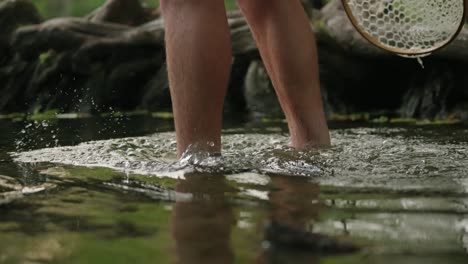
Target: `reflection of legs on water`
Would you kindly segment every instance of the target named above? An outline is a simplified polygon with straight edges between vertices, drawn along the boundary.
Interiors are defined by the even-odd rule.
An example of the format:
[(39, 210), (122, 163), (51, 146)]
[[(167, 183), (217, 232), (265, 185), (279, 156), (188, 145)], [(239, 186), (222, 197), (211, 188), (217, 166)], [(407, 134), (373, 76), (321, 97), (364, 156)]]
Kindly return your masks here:
[(225, 201), (224, 193), (230, 190), (224, 181), (224, 177), (220, 175), (211, 175), (194, 174), (190, 175), (186, 175), (186, 180), (181, 180), (175, 190), (183, 197), (177, 201), (174, 208), (172, 220), (173, 236), (176, 242), (177, 263), (191, 264), (230, 263), (234, 263), (234, 255), (230, 246), (231, 238), (231, 230), (235, 224), (234, 216), (231, 208)]
[(189, 0), (161, 0), (161, 8), (166, 26), (166, 43), (168, 70), (176, 129), (178, 156), (191, 144), (196, 143), (207, 145), (209, 151), (219, 151), (222, 120), (222, 108), (228, 82), (231, 60), (230, 36), (225, 11), (224, 1), (214, 0), (193, 1)]
[(290, 227), (306, 231), (311, 231), (308, 226), (313, 219), (317, 217), (320, 209), (318, 201), (319, 197), (319, 184), (309, 182), (303, 178), (299, 177), (277, 176), (271, 176), (273, 185), (276, 190), (269, 193), (269, 199), (273, 206), (271, 213), (271, 217), (272, 219)]
[[(320, 208), (318, 201), (319, 195), (319, 186), (300, 177), (271, 176), (273, 186), (274, 190), (269, 193), (269, 199), (272, 205), (269, 222), (265, 232), (266, 239), (273, 243), (273, 246), (283, 245), (288, 249), (305, 249), (309, 243), (314, 241), (307, 241), (308, 237), (304, 235), (311, 231), (311, 223), (318, 215)], [(282, 252), (280, 247), (275, 249), (263, 251), (259, 258), (259, 263), (315, 263), (317, 258), (312, 249), (310, 248), (301, 252), (290, 252), (286, 251)]]
[(239, 7), (243, 12), (251, 28), (258, 45), (261, 54), (278, 96), (279, 100), (287, 119), (291, 136), (291, 143), (293, 147), (300, 148), (319, 146), (328, 146), (330, 142), (329, 135), (321, 99), (316, 46), (308, 19), (299, 0), (238, 0)]
[(354, 245), (339, 241), (325, 235), (312, 232), (312, 226), (313, 220), (317, 218), (322, 207), (319, 201), (319, 185), (311, 182), (307, 179), (303, 177), (293, 177), (287, 176), (276, 175), (271, 176), (273, 187), (268, 196), (271, 204), (271, 209), (265, 230), (265, 238), (272, 246), (266, 249), (260, 256), (261, 263), (316, 263), (319, 255), (323, 253), (327, 254), (354, 253), (357, 249)]

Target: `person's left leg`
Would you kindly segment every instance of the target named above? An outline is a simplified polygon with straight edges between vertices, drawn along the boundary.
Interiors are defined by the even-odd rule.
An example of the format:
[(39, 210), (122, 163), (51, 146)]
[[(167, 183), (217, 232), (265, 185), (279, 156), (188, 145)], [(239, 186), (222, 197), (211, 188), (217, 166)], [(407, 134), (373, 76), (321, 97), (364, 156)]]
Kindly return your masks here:
[(224, 99), (228, 84), (231, 62), (232, 61), (229, 29), (223, 0), (160, 0), (161, 8), (165, 22), (167, 60), (170, 88), (175, 122), (177, 143), (177, 153), (179, 157), (191, 144), (199, 144), (206, 150), (212, 152), (219, 152), (222, 123), (222, 112)]

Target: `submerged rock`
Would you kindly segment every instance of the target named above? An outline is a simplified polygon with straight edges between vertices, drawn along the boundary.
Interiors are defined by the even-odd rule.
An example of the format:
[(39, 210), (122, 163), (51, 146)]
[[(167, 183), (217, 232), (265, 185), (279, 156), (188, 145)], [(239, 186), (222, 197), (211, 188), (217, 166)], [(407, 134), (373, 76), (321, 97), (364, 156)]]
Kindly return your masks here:
[(14, 178), (6, 176), (0, 175), (0, 205), (7, 204), (19, 199), (23, 198), (27, 195), (39, 193), (48, 190), (55, 189), (56, 185), (52, 183), (43, 183), (35, 185), (28, 186), (24, 186), (24, 185)]

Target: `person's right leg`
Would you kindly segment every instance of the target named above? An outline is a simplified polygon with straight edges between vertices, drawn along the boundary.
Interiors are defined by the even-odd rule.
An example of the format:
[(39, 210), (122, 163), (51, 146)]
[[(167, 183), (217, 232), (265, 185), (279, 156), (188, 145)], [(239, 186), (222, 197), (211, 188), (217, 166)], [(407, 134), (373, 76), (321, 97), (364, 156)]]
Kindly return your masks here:
[(319, 77), (317, 53), (316, 46), (312, 30), (305, 12), (299, 0), (237, 0), (240, 8), (244, 14), (251, 28), (266, 67), (271, 78), (279, 100), (287, 119), (291, 137), (291, 145), (299, 149), (311, 147), (330, 146), (330, 138), (322, 104)]
[(166, 27), (166, 48), (169, 79), (175, 122), (177, 142), (177, 151), (179, 157), (190, 144), (202, 144), (209, 151), (220, 152), (220, 139), (222, 123), (222, 109), (229, 78), (231, 59), (230, 34), (223, 0), (161, 0), (160, 4)]

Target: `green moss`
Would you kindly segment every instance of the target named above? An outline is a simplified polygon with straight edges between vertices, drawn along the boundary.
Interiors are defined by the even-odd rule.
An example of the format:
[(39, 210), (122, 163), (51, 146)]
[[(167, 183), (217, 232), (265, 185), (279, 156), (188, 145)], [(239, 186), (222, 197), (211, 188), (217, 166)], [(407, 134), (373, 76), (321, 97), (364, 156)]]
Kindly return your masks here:
[(107, 182), (116, 179), (128, 178), (128, 179), (139, 182), (153, 184), (165, 189), (174, 189), (177, 183), (177, 179), (161, 176), (152, 176), (133, 174), (127, 175), (126, 173), (117, 171), (113, 169), (100, 167), (69, 166), (57, 166), (42, 171), (41, 173), (45, 175), (49, 175), (57, 177), (64, 180), (71, 179), (71, 180), (76, 179), (88, 181), (91, 180), (102, 182)]
[(417, 121), (417, 119), (411, 118), (392, 118), (391, 120), (390, 118), (390, 123), (397, 124), (415, 124)]
[(388, 123), (393, 124), (403, 124), (426, 125), (449, 125), (463, 123), (460, 119), (450, 117), (443, 119), (436, 119), (432, 120), (428, 119), (406, 118), (392, 118), (385, 114), (379, 113), (357, 113), (345, 114), (333, 113), (328, 120), (333, 121), (357, 121), (373, 123), (386, 124)]
[(142, 182), (155, 184), (162, 188), (167, 189), (174, 189), (177, 184), (177, 180), (173, 178), (166, 177), (139, 175), (132, 175), (129, 177), (133, 180), (134, 180)]
[(328, 32), (326, 25), (322, 20), (317, 20), (313, 21), (313, 26), (316, 31), (321, 32)]
[(415, 123), (418, 125), (450, 125), (457, 124), (461, 123), (461, 120), (455, 119), (437, 119), (433, 120), (423, 119), (425, 120), (420, 120)]
[(0, 119), (10, 119), (15, 121), (18, 120), (23, 120), (26, 116), (26, 114), (24, 113), (11, 113), (7, 114), (0, 114)]
[(330, 120), (333, 121), (369, 121), (370, 117), (370, 113), (361, 113), (343, 114), (334, 113), (330, 116)]
[(71, 166), (64, 167), (63, 175), (67, 177), (73, 178), (90, 180), (92, 179), (102, 181), (109, 181), (117, 177), (122, 177), (126, 175), (124, 173), (118, 172), (112, 169), (99, 167), (94, 168), (84, 167)]
[(379, 118), (375, 118), (370, 121), (373, 123), (387, 123), (391, 120), (388, 117), (384, 116), (380, 116)]
[(146, 110), (135, 110), (133, 111), (116, 111), (101, 113), (100, 116), (103, 117), (125, 117), (140, 116), (144, 116), (149, 114), (150, 113)]
[(44, 120), (48, 120), (57, 119), (57, 115), (59, 111), (55, 109), (51, 109), (43, 112), (36, 112), (33, 114), (27, 117), (28, 120), (40, 121)]
[(265, 117), (260, 120), (263, 123), (286, 123), (286, 119), (282, 118), (271, 118)]
[(173, 119), (174, 117), (172, 112), (153, 112), (155, 113), (151, 113), (151, 116), (156, 118), (167, 119)]
[(39, 64), (44, 64), (48, 62), (51, 57), (51, 53), (49, 52), (44, 52), (39, 55), (39, 59), (38, 60)]

